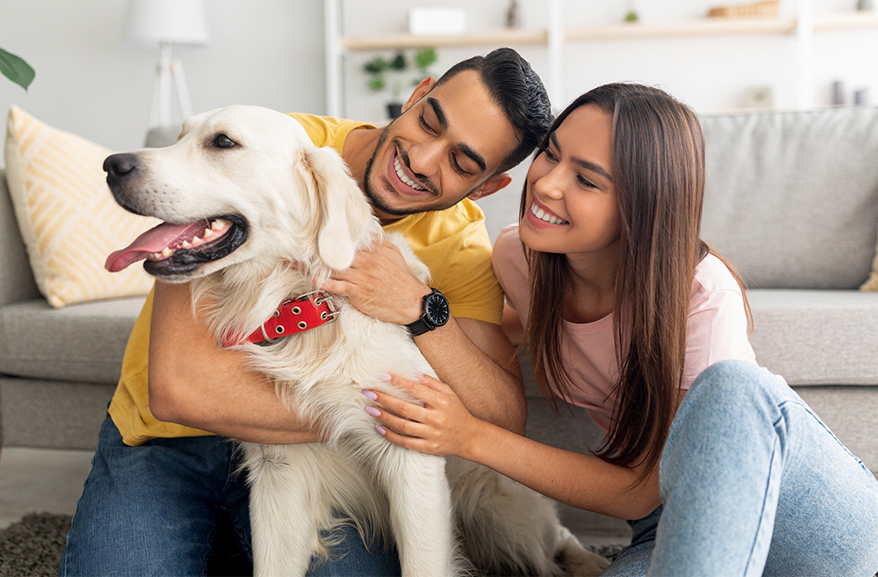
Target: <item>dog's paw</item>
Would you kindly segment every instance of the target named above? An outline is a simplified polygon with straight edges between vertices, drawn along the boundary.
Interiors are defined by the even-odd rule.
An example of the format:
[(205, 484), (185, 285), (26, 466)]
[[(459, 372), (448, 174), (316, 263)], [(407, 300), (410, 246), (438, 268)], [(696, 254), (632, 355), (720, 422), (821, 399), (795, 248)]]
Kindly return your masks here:
[(610, 564), (609, 560), (585, 549), (576, 537), (565, 527), (560, 526), (558, 532), (557, 550), (556, 557), (561, 565), (565, 569), (565, 573), (571, 577), (599, 577)]
[(572, 554), (573, 560), (569, 556), (565, 562), (567, 573), (570, 577), (597, 577), (601, 575), (606, 568), (610, 565), (610, 561), (593, 553), (584, 550), (580, 553)]

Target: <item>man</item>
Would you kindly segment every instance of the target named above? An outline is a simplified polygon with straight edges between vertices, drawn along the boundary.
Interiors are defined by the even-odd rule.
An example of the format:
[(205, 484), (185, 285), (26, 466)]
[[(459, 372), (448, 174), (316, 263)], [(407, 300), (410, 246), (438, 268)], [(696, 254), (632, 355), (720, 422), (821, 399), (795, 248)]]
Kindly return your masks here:
[[(526, 416), (519, 371), (512, 347), (499, 326), (503, 296), (491, 270), (490, 249), (481, 212), (470, 200), (492, 194), (511, 182), (507, 170), (528, 156), (549, 129), (551, 114), (545, 88), (525, 60), (509, 48), (457, 64), (437, 81), (431, 77), (421, 82), (403, 107), (403, 115), (383, 130), (350, 121), (296, 115), (316, 145), (337, 148), (386, 229), (401, 231), (434, 274), (434, 286), (447, 295), (452, 318), (443, 326), (421, 332), (424, 297), (433, 291), (412, 276), (399, 253), (389, 242), (358, 256), (350, 269), (323, 283), (326, 291), (348, 297), (356, 307), (375, 318), (412, 327), (415, 342), (443, 380), (453, 387), (473, 414), (522, 433)], [(191, 309), (188, 285), (157, 284), (129, 339), (119, 385), (102, 430), (95, 461), (68, 538), (60, 574), (203, 574), (220, 519), (234, 529), (233, 539), (249, 556), (250, 544), (246, 481), (237, 473), (232, 438), (259, 443), (319, 442), (314, 426), (278, 401), (271, 381), (247, 369), (245, 353), (220, 348)], [(371, 555), (354, 532), (341, 544), (343, 557), (318, 566), (320, 574), (382, 574), (399, 570), (395, 554)]]

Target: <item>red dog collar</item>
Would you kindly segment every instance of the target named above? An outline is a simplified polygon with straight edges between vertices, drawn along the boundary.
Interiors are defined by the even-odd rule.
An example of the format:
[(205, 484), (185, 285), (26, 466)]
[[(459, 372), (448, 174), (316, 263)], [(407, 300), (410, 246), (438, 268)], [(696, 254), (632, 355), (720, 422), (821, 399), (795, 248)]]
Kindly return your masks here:
[(223, 346), (227, 347), (244, 342), (248, 342), (256, 344), (269, 343), (279, 338), (309, 330), (330, 322), (339, 314), (333, 305), (330, 295), (323, 291), (316, 291), (294, 299), (284, 301), (266, 322), (242, 341), (234, 342), (225, 337)]

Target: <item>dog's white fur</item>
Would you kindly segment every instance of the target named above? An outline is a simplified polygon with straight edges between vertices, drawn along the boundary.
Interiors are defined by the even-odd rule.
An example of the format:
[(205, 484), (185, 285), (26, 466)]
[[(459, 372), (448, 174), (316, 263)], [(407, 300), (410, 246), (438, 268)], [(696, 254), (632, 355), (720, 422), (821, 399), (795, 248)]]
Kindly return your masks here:
[[(256, 575), (304, 575), (314, 555), (325, 554), (327, 544), (318, 536), (347, 519), (355, 522), (368, 542), (376, 535), (397, 543), (404, 575), (420, 577), (462, 575), (475, 567), (504, 573), (516, 571), (547, 575), (563, 574), (558, 559), (575, 575), (598, 575), (608, 562), (586, 551), (559, 522), (552, 501), (488, 469), (460, 459), (446, 459), (403, 449), (378, 436), (361, 390), (372, 389), (406, 397), (378, 377), (383, 372), (414, 378), (417, 371), (435, 375), (404, 327), (369, 318), (336, 296), (337, 321), (265, 346), (242, 344), (254, 367), (276, 381), (277, 394), (285, 404), (320, 426), (328, 441), (294, 446), (241, 443), (252, 488), (250, 506)], [(315, 148), (301, 126), (289, 116), (257, 107), (230, 107), (188, 119), (178, 143), (165, 149), (148, 149), (134, 153), (141, 168), (121, 192), (128, 208), (172, 222), (187, 222), (224, 214), (239, 214), (250, 225), (246, 243), (223, 259), (203, 264), (190, 273), (162, 278), (171, 282), (192, 282), (193, 307), (203, 306), (210, 326), (218, 341), (229, 335), (240, 337), (258, 329), (282, 300), (315, 290), (310, 279), (349, 267), (357, 251), (378, 242), (383, 232), (362, 194), (334, 150)], [(429, 273), (401, 237), (394, 238), (415, 274), (425, 280)], [(228, 150), (214, 146), (215, 136), (225, 134), (237, 144)], [(299, 270), (289, 267), (288, 261), (299, 262)]]

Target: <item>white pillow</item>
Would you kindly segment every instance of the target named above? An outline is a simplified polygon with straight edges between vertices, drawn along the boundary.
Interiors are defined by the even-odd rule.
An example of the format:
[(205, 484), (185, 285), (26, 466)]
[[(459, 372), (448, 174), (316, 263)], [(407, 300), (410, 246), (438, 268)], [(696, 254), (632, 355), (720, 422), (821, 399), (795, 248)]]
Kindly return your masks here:
[(131, 267), (119, 273), (110, 273), (103, 268), (108, 253), (127, 245), (142, 232), (158, 223), (155, 219), (131, 214), (116, 204), (106, 184), (103, 161), (112, 151), (72, 134), (52, 128), (15, 106), (11, 106), (8, 112), (5, 157), (8, 185), (16, 216), (38, 288), (53, 308), (93, 300), (148, 294), (154, 280), (139, 267)]

